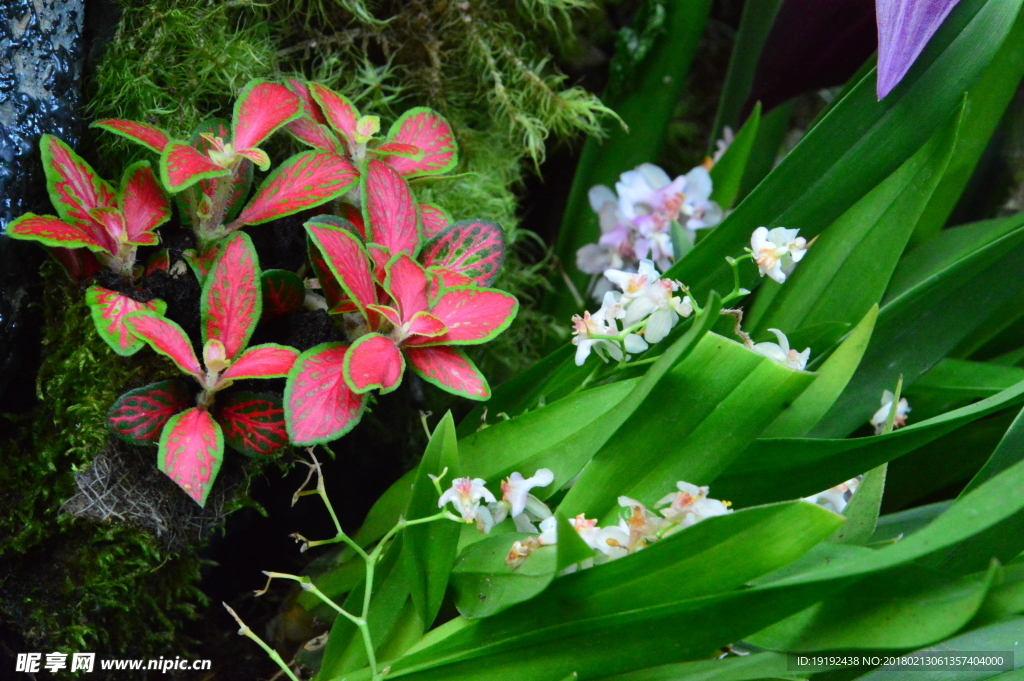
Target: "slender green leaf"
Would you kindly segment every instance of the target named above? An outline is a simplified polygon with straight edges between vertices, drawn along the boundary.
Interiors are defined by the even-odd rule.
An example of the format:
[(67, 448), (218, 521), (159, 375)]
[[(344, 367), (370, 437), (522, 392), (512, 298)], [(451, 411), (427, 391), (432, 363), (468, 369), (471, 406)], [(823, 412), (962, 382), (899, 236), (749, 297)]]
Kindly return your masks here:
[[(753, 145), (756, 138), (761, 117), (761, 106), (759, 101), (723, 156), (713, 167), (710, 172), (713, 184), (712, 198), (724, 209), (730, 208), (735, 202), (739, 192)], [(684, 251), (674, 251), (676, 259), (683, 257)], [(778, 0), (768, 0), (773, 3)]]

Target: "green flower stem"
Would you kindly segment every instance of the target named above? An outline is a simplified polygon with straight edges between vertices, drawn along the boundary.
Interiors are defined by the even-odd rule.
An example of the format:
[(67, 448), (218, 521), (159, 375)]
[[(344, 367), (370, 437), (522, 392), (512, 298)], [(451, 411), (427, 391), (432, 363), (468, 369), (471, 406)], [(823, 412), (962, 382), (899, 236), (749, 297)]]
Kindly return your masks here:
[(232, 608), (223, 602), (221, 603), (240, 626), (239, 633), (255, 641), (275, 662), (292, 681), (299, 681), (298, 678), (275, 650), (267, 644), (246, 625)]

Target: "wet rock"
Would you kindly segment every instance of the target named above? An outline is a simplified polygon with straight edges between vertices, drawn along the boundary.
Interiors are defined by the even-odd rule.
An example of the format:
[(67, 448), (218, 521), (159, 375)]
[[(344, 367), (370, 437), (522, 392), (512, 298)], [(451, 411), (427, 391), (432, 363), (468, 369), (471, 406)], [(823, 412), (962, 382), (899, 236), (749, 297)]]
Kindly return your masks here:
[(79, 108), (81, 103), (82, 35), (85, 0), (6, 0), (0, 4), (0, 412), (21, 411), (32, 405), (34, 377), (38, 362), (40, 322), (35, 309), (42, 292), (37, 270), (45, 255), (37, 245), (12, 241), (1, 233), (7, 223), (26, 211), (51, 213), (38, 151), (38, 138), (44, 133), (54, 134), (76, 146), (80, 136)]

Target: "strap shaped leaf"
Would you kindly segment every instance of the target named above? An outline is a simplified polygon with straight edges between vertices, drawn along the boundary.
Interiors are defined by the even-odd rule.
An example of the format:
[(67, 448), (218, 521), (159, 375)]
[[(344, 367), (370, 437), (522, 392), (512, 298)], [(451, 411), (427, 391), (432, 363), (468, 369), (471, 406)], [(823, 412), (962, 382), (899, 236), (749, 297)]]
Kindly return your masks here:
[(129, 330), (125, 324), (125, 318), (128, 314), (145, 310), (151, 311), (162, 316), (166, 310), (166, 303), (158, 299), (143, 303), (111, 290), (95, 285), (86, 290), (86, 302), (90, 309), (93, 322), (100, 337), (119, 355), (129, 356), (134, 354), (145, 345), (145, 341), (139, 338)]
[(262, 313), (262, 299), (260, 283), (261, 274), (255, 249), (248, 235), (237, 231), (228, 238), (204, 283), (200, 306), (202, 339), (204, 343), (212, 339), (218, 340), (224, 344), (228, 359), (235, 359), (247, 345)]
[(288, 445), (288, 440), (281, 397), (272, 393), (256, 393), (243, 391), (218, 399), (216, 417), (223, 430), (225, 441), (230, 447), (248, 456), (263, 457), (277, 454)]
[(92, 231), (85, 229), (76, 223), (70, 223), (52, 216), (40, 216), (29, 212), (12, 221), (7, 227), (6, 234), (12, 238), (16, 239), (37, 241), (44, 245), (65, 249), (85, 247), (95, 251), (106, 250), (95, 238)]
[(365, 397), (352, 392), (344, 379), (343, 367), (347, 346), (337, 343), (330, 343), (317, 346), (301, 354), (288, 377), (284, 397), (287, 431), (292, 442), (297, 445), (310, 445), (332, 441), (344, 435), (358, 423), (365, 407)]
[(455, 223), (437, 235), (425, 245), (421, 259), (426, 266), (437, 266), (470, 278), (480, 286), (488, 286), (495, 280), (503, 262), (505, 246), (505, 233), (497, 223), (480, 220), (467, 220)]
[(292, 156), (284, 162), (265, 179), (254, 197), (232, 226), (259, 224), (323, 204), (344, 194), (358, 180), (358, 170), (347, 160), (332, 153), (317, 151), (309, 151)]
[(422, 156), (418, 158), (389, 157), (388, 163), (402, 175), (406, 177), (441, 174), (453, 169), (458, 163), (457, 145), (450, 125), (441, 115), (428, 108), (418, 107), (407, 111), (392, 125), (387, 137), (387, 142), (397, 142), (418, 147), (422, 152)]
[(221, 429), (207, 410), (193, 407), (172, 417), (164, 427), (159, 444), (158, 467), (201, 506), (204, 506), (223, 459), (224, 439)]
[(184, 383), (178, 379), (172, 379), (151, 384), (128, 392), (120, 396), (112, 406), (107, 415), (107, 424), (111, 431), (118, 437), (130, 443), (138, 445), (149, 445), (156, 444), (160, 438), (162, 429), (170, 418), (188, 407), (189, 393)]

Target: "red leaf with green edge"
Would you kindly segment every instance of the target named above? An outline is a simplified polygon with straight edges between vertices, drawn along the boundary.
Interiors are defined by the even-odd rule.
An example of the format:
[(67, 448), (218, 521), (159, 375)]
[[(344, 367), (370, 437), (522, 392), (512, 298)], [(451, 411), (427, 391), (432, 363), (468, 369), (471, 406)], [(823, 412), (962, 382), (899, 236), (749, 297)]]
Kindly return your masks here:
[(301, 99), (303, 112), (300, 116), (286, 125), (287, 130), (298, 139), (316, 149), (338, 153), (344, 153), (344, 147), (327, 125), (327, 121), (318, 103), (314, 100), (306, 83), (293, 79), (285, 79), (292, 91)]
[(416, 206), (407, 182), (388, 164), (377, 160), (370, 160), (362, 182), (363, 212), (369, 240), (389, 250), (392, 256), (402, 253), (416, 255), (420, 240)]
[[(232, 178), (232, 186), (223, 221), (228, 222), (237, 217), (251, 189), (255, 167), (251, 161), (243, 159), (239, 163)], [(196, 228), (201, 223), (198, 208), (200, 198), (205, 195), (211, 205), (221, 177), (202, 180), (177, 195), (179, 209), (183, 215), (187, 215), (191, 224)], [(230, 123), (223, 119), (210, 119), (197, 126), (190, 139), (190, 144), (202, 153), (207, 154), (214, 147), (204, 134), (226, 141), (230, 135)]]
[(340, 206), (341, 210), (341, 216), (351, 224), (364, 243), (368, 240), (365, 225), (362, 214), (359, 208), (347, 203), (344, 203)]
[(116, 195), (111, 186), (97, 175), (90, 165), (79, 156), (65, 143), (52, 135), (43, 135), (40, 141), (41, 154), (50, 198), (59, 216), (66, 221), (78, 224), (88, 229), (93, 222), (88, 212), (97, 208), (107, 208), (116, 207)]
[(243, 379), (284, 377), (288, 375), (299, 355), (298, 351), (291, 347), (270, 343), (252, 347), (243, 352), (222, 375), (222, 379), (226, 381)]
[(392, 125), (387, 137), (387, 142), (396, 142), (417, 146), (424, 154), (418, 159), (412, 158), (392, 157), (387, 160), (398, 172), (407, 177), (440, 174), (453, 169), (458, 163), (457, 145), (451, 127), (445, 119), (437, 113), (427, 108), (419, 107), (408, 110)]
[(371, 243), (367, 243), (366, 249), (373, 264), (373, 271), (374, 279), (380, 287), (383, 287), (384, 281), (386, 277), (386, 270), (388, 262), (392, 259), (392, 253), (387, 249), (381, 246)]
[(225, 441), (232, 448), (246, 455), (256, 457), (264, 457), (276, 454), (288, 445), (288, 440), (281, 397), (272, 393), (256, 393), (243, 391), (219, 398), (216, 407), (216, 417), (223, 430)]
[(289, 374), (284, 396), (285, 412), (288, 434), (294, 444), (303, 446), (324, 443), (337, 439), (353, 428), (360, 419), (365, 405), (365, 397), (352, 392), (344, 378), (343, 366), (347, 346), (337, 343), (320, 344), (301, 354)]
[(70, 223), (52, 216), (40, 216), (30, 213), (26, 213), (9, 224), (6, 229), (7, 236), (16, 239), (36, 241), (44, 245), (63, 248), (79, 248), (83, 247), (98, 251), (104, 250), (103, 246), (98, 242), (92, 232), (75, 223)]
[(224, 240), (220, 254), (204, 281), (200, 305), (202, 339), (204, 344), (211, 339), (218, 340), (224, 344), (228, 359), (234, 359), (245, 349), (262, 313), (262, 299), (260, 283), (261, 274), (255, 249), (248, 235), (242, 232), (237, 232)]
[(159, 443), (158, 467), (201, 506), (204, 506), (223, 459), (224, 447), (224, 438), (220, 427), (207, 410), (193, 407), (172, 417), (164, 427)]
[(434, 204), (420, 203), (419, 210), (422, 235), (424, 240), (430, 240), (445, 230), (451, 222), (450, 218), (444, 210)]
[(161, 179), (167, 189), (175, 194), (204, 179), (227, 176), (231, 171), (216, 164), (206, 156), (190, 145), (179, 141), (172, 141), (165, 147), (160, 160), (160, 169)]
[(308, 151), (290, 157), (271, 173), (263, 182), (252, 200), (235, 221), (234, 226), (259, 224), (317, 206), (343, 195), (358, 179), (358, 171), (347, 159), (328, 152)]
[(125, 315), (124, 322), (130, 331), (146, 342), (157, 352), (168, 357), (184, 372), (199, 377), (202, 373), (199, 363), (188, 337), (178, 324), (151, 311), (140, 311)]
[(281, 269), (273, 269), (262, 272), (261, 283), (263, 303), (263, 314), (268, 317), (275, 317), (289, 314), (300, 308), (305, 298), (305, 286), (302, 280), (296, 273)]
[(322, 256), (329, 273), (344, 291), (345, 297), (355, 303), (361, 313), (369, 319), (365, 306), (377, 303), (376, 290), (368, 256), (363, 246), (350, 228), (340, 219), (327, 216), (318, 216), (305, 223), (307, 234)]
[(170, 268), (170, 255), (168, 249), (160, 249), (152, 254), (147, 261), (143, 276), (148, 276), (158, 271), (168, 272)]
[(405, 365), (402, 354), (397, 345), (389, 338), (376, 333), (371, 333), (363, 336), (356, 340), (349, 349), (344, 358), (344, 377), (350, 389), (356, 393), (364, 393), (374, 389), (379, 389), (381, 393), (391, 392), (400, 384)]
[(178, 379), (172, 379), (151, 384), (125, 393), (118, 398), (107, 413), (107, 427), (119, 438), (133, 444), (142, 446), (155, 444), (160, 438), (162, 429), (171, 417), (187, 408), (189, 403), (189, 393), (184, 383)]
[(256, 148), (237, 150), (238, 155), (248, 160), (257, 166), (262, 171), (268, 170), (270, 166), (270, 159), (266, 152)]
[(389, 156), (398, 156), (410, 159), (417, 159), (422, 158), (423, 153), (421, 149), (413, 145), (396, 142), (387, 142), (373, 149), (377, 154)]
[(143, 303), (111, 290), (95, 285), (86, 290), (86, 302), (89, 307), (98, 334), (118, 355), (129, 356), (134, 354), (145, 345), (145, 341), (141, 340), (125, 326), (125, 316), (145, 309), (162, 316), (166, 310), (166, 303), (158, 299)]
[(119, 246), (126, 230), (125, 218), (117, 208), (106, 207), (108, 208), (96, 208), (89, 211), (89, 215), (93, 219), (92, 226), (93, 235), (100, 243), (104, 244), (104, 250), (113, 255), (120, 251)]
[(417, 313), (428, 311), (429, 307), (427, 295), (428, 275), (421, 265), (407, 255), (395, 256), (386, 267), (387, 276), (384, 283), (384, 288), (396, 303), (403, 322), (409, 320)]
[(357, 122), (360, 117), (358, 110), (347, 97), (335, 92), (324, 86), (316, 83), (310, 83), (310, 91), (313, 98), (320, 106), (321, 112), (334, 130), (343, 134), (348, 142), (353, 143)]
[(402, 326), (402, 320), (397, 310), (393, 307), (385, 305), (370, 305), (368, 308), (379, 314), (390, 322), (393, 326), (398, 327)]
[(116, 119), (104, 119), (92, 123), (90, 127), (97, 127), (119, 135), (149, 148), (157, 153), (161, 153), (171, 139), (165, 132), (154, 126), (145, 123)]
[(475, 365), (462, 351), (452, 347), (442, 346), (438, 347), (404, 347), (404, 353), (412, 370), (424, 380), (448, 392), (475, 400), (488, 400), (491, 394), (489, 386), (483, 375)]
[(79, 284), (87, 280), (103, 268), (91, 251), (82, 248), (72, 249), (57, 247), (52, 247), (47, 249), (50, 253), (61, 265), (72, 280)]
[(427, 272), (432, 276), (429, 297), (433, 299), (439, 296), (444, 289), (462, 286), (475, 286), (476, 282), (468, 277), (463, 275), (441, 267), (430, 267)]
[(352, 305), (355, 312), (355, 304), (350, 301), (331, 271), (322, 254), (307, 233), (307, 248), (311, 265), (317, 281), (330, 309), (346, 302)]
[(431, 338), (443, 336), (448, 330), (446, 325), (436, 316), (428, 312), (417, 312), (408, 323), (407, 334), (411, 336), (417, 336)]
[(505, 246), (505, 233), (497, 223), (480, 220), (468, 220), (455, 223), (429, 241), (424, 247), (421, 259), (426, 266), (436, 266), (468, 277), (481, 286), (487, 286), (495, 280), (503, 262)]
[(224, 242), (215, 242), (206, 247), (201, 253), (197, 253), (195, 249), (188, 249), (182, 252), (182, 256), (192, 270), (198, 281), (201, 285), (205, 282), (206, 278), (220, 254), (224, 246)]
[(279, 128), (300, 115), (302, 110), (301, 99), (284, 85), (265, 81), (253, 80), (247, 84), (235, 103), (232, 121), (233, 138), (232, 142), (236, 151), (257, 147)]
[(124, 219), (129, 243), (137, 245), (155, 245), (159, 242), (154, 230), (171, 218), (171, 210), (167, 198), (152, 171), (148, 162), (142, 161), (131, 165), (125, 172), (122, 183), (119, 205)]
[(410, 343), (418, 345), (434, 344), (441, 345), (462, 345), (481, 344), (491, 340), (507, 328), (515, 317), (518, 310), (518, 302), (515, 297), (507, 293), (493, 289), (483, 289), (475, 287), (458, 287), (444, 290), (431, 307), (431, 313), (443, 322), (448, 329), (446, 333), (435, 338), (411, 339)]

